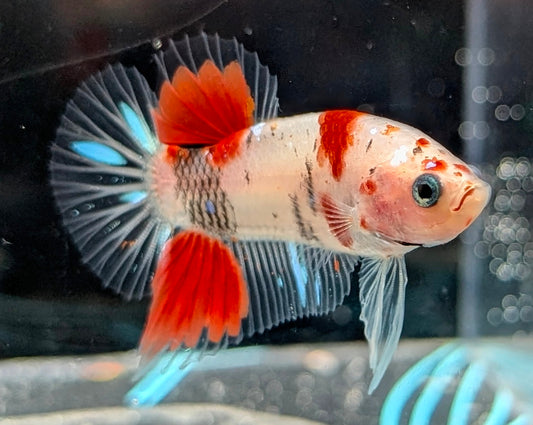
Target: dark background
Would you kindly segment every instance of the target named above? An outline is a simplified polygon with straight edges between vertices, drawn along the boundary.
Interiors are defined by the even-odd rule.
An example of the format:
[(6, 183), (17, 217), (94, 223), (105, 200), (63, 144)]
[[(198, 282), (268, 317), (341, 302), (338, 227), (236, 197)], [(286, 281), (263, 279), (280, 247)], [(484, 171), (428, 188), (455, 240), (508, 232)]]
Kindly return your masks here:
[[(49, 146), (68, 98), (83, 79), (110, 62), (120, 61), (146, 72), (153, 49), (152, 40), (169, 35), (179, 39), (184, 33), (217, 32), (223, 37), (236, 37), (248, 50), (257, 51), (260, 58), (278, 78), (281, 116), (334, 108), (356, 108), (364, 104), (376, 113), (416, 126), (460, 155), (464, 145), (458, 133), (463, 105), (463, 68), (453, 59), (457, 50), (465, 45), (464, 6), (460, 1), (290, 0), (258, 1), (241, 0), (231, 1), (83, 1), (29, 1), (3, 2), (0, 6), (0, 286), (0, 356), (67, 354), (129, 349), (136, 346), (149, 302), (127, 303), (109, 291), (101, 289), (99, 281), (80, 261), (79, 255), (60, 223), (48, 182)], [(452, 336), (456, 334), (456, 286), (460, 241), (441, 247), (420, 250), (408, 255), (409, 284), (407, 291), (404, 337)], [(486, 145), (486, 161), (496, 164), (503, 153), (510, 151), (531, 157), (531, 80), (530, 55), (532, 43), (531, 20), (527, 2), (516, 2), (505, 38), (490, 41), (496, 44), (511, 37), (513, 45), (502, 45), (499, 66), (508, 83), (508, 102), (523, 102), (528, 113), (520, 123), (496, 123)], [(308, 319), (280, 327), (247, 343), (315, 342), (359, 339), (363, 337), (356, 281), (350, 295), (341, 309), (326, 317)], [(505, 13), (493, 6), (486, 23), (496, 29)]]

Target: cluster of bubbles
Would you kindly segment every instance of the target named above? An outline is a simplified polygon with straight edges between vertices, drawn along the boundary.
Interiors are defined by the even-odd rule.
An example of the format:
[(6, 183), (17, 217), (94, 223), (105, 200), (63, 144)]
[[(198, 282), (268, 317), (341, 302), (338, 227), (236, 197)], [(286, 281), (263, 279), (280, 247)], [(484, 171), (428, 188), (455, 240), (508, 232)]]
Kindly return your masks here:
[(488, 47), (482, 48), (476, 51), (473, 51), (469, 48), (464, 47), (458, 49), (455, 54), (454, 58), (456, 63), (460, 66), (464, 67), (475, 64), (476, 61), (480, 65), (484, 66), (488, 66), (492, 64), (496, 59), (496, 55), (494, 50)]
[(528, 218), (521, 213), (524, 209), (529, 198), (533, 197), (533, 179), (530, 160), (523, 157), (518, 158), (506, 157), (500, 161), (496, 171), (497, 178), (493, 186), (495, 190), (493, 205), (494, 212), (486, 218), (482, 240), (476, 243), (474, 250), (476, 256), (483, 259), (490, 258), (489, 269), (499, 280), (506, 282), (513, 279), (523, 281), (533, 276), (533, 242), (531, 242), (530, 224)]
[(474, 138), (479, 139), (484, 139), (488, 137), (490, 133), (490, 127), (486, 121), (479, 121), (475, 122), (469, 121), (464, 121), (459, 125), (458, 132), (462, 139), (466, 140), (470, 140)]
[[(526, 215), (528, 210), (527, 206), (533, 203), (533, 168), (529, 159), (524, 157), (515, 158), (511, 157), (503, 157), (496, 169), (492, 184), (494, 194), (492, 212), (485, 220), (482, 240), (478, 241), (474, 247), (474, 252), (477, 257), (483, 259), (489, 259), (489, 270), (500, 282), (527, 282), (533, 280), (533, 245), (529, 219)], [(512, 294), (508, 294), (501, 300), (501, 306), (491, 308), (487, 314), (487, 319), (494, 327), (503, 323), (514, 324), (520, 321), (524, 323), (533, 322), (533, 300), (531, 296), (523, 294), (518, 297)]]
[[(492, 104), (491, 109), (497, 121), (507, 121), (510, 119), (516, 121), (522, 120), (526, 115), (526, 108), (521, 104), (497, 104), (503, 99), (503, 92), (500, 86), (496, 85), (487, 86), (483, 85), (478, 85), (471, 90), (471, 99), (477, 104)], [(473, 65), (480, 65), (486, 67), (492, 65), (496, 59), (496, 54), (494, 50), (489, 48), (483, 48), (476, 51), (466, 48), (459, 48), (455, 54), (455, 61), (459, 66), (466, 67)], [(462, 139), (467, 140), (477, 139), (480, 140), (486, 139), (490, 134), (490, 125), (485, 121), (464, 121), (459, 125), (458, 132)]]
[(524, 323), (529, 323), (533, 322), (533, 299), (530, 295), (522, 294), (518, 297), (512, 294), (506, 294), (501, 301), (501, 306), (491, 308), (487, 313), (487, 319), (490, 324), (496, 327), (502, 324), (515, 324), (520, 321)]

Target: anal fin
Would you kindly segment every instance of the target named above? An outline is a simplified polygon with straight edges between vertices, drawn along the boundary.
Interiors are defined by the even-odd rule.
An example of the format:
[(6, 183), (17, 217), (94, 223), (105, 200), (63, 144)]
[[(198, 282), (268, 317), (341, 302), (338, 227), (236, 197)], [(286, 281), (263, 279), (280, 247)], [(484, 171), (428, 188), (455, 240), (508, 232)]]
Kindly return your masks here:
[(234, 255), (223, 242), (200, 232), (192, 231), (185, 231), (174, 236), (165, 246), (152, 283), (153, 298), (140, 346), (141, 353), (150, 357), (166, 348), (173, 350), (180, 348), (196, 348), (200, 346), (207, 346), (207, 342), (215, 345), (222, 343), (225, 337), (238, 337), (241, 331), (241, 321), (248, 313), (249, 300), (247, 287), (240, 267)]

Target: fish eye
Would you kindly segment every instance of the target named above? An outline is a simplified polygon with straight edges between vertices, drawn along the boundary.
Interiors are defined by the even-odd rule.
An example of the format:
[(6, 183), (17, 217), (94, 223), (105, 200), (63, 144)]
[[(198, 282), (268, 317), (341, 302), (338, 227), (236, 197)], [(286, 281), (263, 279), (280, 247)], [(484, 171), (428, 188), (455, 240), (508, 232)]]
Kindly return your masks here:
[(418, 176), (412, 187), (412, 195), (418, 206), (425, 208), (430, 207), (436, 204), (440, 196), (441, 186), (439, 179), (434, 174), (423, 174)]

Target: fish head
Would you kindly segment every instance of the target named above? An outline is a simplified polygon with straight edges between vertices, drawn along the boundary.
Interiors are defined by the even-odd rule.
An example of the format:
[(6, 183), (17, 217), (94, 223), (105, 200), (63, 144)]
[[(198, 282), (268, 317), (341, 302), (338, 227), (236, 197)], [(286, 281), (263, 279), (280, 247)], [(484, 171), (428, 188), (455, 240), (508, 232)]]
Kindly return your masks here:
[(359, 191), (361, 195), (359, 205), (360, 222), (363, 229), (375, 233), (378, 237), (404, 245), (436, 246), (452, 240), (468, 227), (480, 214), (490, 199), (491, 189), (489, 185), (476, 175), (473, 168), (469, 166), (428, 136), (413, 128), (395, 123), (398, 128), (392, 138), (386, 134), (387, 141), (374, 140), (374, 144), (388, 147), (387, 152), (374, 157), (374, 165), (363, 178)]

